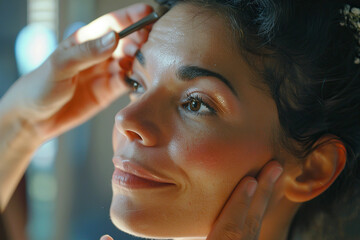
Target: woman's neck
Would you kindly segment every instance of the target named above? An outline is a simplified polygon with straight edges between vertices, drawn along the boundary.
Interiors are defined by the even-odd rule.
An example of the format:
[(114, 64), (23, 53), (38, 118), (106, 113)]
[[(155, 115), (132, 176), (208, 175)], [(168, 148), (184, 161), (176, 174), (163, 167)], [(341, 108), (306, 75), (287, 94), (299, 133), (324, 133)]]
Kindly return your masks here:
[[(272, 206), (267, 211), (263, 219), (261, 227), (260, 235), (258, 240), (287, 240), (291, 224), (292, 221), (297, 211), (301, 204), (297, 203), (291, 202), (285, 198), (284, 198), (280, 200), (275, 204), (271, 204)], [(178, 240), (204, 240), (207, 238), (183, 238), (181, 239), (175, 239)]]
[(290, 201), (284, 197), (280, 200), (274, 205), (270, 208), (269, 208), (264, 217), (262, 224), (259, 240), (287, 240), (292, 221), (299, 208), (301, 204), (299, 203), (295, 203)]
[[(283, 197), (282, 199), (272, 204), (265, 214), (265, 215), (261, 224), (261, 228), (260, 233), (258, 240), (287, 240), (291, 224), (294, 217), (296, 213), (300, 206), (300, 203), (295, 203), (290, 201)], [(182, 238), (177, 240), (204, 240), (207, 238)]]

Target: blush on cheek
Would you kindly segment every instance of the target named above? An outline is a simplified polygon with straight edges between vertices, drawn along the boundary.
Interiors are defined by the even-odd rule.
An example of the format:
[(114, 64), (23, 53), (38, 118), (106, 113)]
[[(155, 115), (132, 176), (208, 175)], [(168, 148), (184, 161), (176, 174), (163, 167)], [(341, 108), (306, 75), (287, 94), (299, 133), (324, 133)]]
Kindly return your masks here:
[(196, 169), (207, 174), (212, 173), (216, 175), (222, 174), (225, 176), (237, 175), (237, 177), (247, 174), (257, 172), (265, 163), (271, 159), (271, 155), (268, 147), (261, 143), (244, 140), (235, 141), (232, 139), (209, 138), (208, 136), (203, 138), (197, 138), (187, 142), (183, 151), (177, 153), (177, 158), (178, 164), (191, 171), (196, 170)]

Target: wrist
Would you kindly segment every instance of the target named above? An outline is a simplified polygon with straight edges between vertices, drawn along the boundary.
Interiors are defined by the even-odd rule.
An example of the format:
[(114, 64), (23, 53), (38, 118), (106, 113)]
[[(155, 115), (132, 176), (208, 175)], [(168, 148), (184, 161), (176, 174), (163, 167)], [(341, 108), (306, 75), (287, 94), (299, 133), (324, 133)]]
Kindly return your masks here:
[(5, 97), (0, 100), (0, 132), (9, 136), (7, 139), (16, 138), (21, 139), (25, 143), (22, 147), (25, 151), (29, 151), (36, 150), (44, 141), (44, 140), (37, 128), (35, 121), (31, 117), (27, 117), (22, 113), (23, 109), (16, 106), (15, 102), (9, 102)]

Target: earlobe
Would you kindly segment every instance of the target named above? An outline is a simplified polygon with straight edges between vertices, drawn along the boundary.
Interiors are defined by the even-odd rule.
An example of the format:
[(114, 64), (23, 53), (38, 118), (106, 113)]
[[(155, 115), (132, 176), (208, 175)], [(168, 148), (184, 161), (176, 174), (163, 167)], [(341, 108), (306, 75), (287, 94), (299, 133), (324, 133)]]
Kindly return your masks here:
[(308, 201), (316, 197), (325, 191), (336, 179), (345, 167), (346, 159), (346, 149), (341, 141), (328, 138), (323, 138), (317, 148), (307, 156), (307, 158), (301, 163), (299, 168), (290, 175), (288, 175), (285, 188), (285, 194), (288, 199), (294, 202), (303, 202)]

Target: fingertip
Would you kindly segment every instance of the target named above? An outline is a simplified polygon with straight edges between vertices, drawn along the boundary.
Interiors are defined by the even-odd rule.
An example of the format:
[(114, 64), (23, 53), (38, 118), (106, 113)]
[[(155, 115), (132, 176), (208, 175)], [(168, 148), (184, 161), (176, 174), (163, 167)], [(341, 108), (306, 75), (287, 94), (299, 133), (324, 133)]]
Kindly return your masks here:
[(273, 160), (268, 163), (268, 164), (272, 165), (270, 166), (278, 167), (282, 168), (282, 165), (280, 164), (281, 163), (276, 160)]
[(140, 43), (146, 42), (148, 38), (150, 31), (146, 28), (142, 28), (144, 29), (140, 29), (138, 32), (138, 36), (140, 41)]
[(258, 177), (257, 178), (260, 182), (264, 182), (264, 181), (272, 184), (276, 182), (279, 179), (283, 172), (283, 168), (281, 164), (277, 161), (276, 160), (272, 160), (267, 163), (260, 172)]
[(127, 43), (129, 44), (125, 44), (123, 50), (124, 54), (127, 56), (135, 56), (135, 54), (139, 48), (139, 46), (137, 44), (133, 43)]
[(100, 48), (105, 51), (111, 49), (111, 48), (115, 48), (115, 46), (117, 42), (118, 38), (114, 31), (111, 31), (100, 38), (101, 45)]
[(258, 183), (256, 179), (253, 177), (249, 176), (245, 176), (238, 184), (235, 190), (236, 194), (240, 196), (245, 196), (249, 197), (249, 198), (253, 196), (256, 191)]
[(282, 173), (283, 172), (283, 168), (280, 166), (275, 166), (277, 167), (273, 167), (272, 171), (271, 169), (270, 178), (273, 183), (274, 183), (278, 180)]
[(258, 185), (256, 180), (254, 179), (250, 179), (252, 180), (248, 180), (246, 184), (246, 192), (248, 196), (248, 197), (252, 197), (254, 194), (257, 188), (257, 184)]
[(261, 175), (265, 173), (266, 175), (270, 173), (273, 169), (280, 169), (282, 170), (283, 168), (281, 164), (277, 161), (276, 160), (272, 160), (265, 164), (265, 165), (260, 172), (259, 176), (260, 175)]
[(267, 168), (270, 169), (269, 172), (270, 178), (272, 182), (276, 182), (276, 181), (281, 175), (283, 171), (283, 167), (282, 166), (278, 161), (274, 160), (272, 161), (271, 161), (267, 164)]
[(108, 235), (105, 235), (101, 237), (100, 240), (113, 240), (113, 238)]

